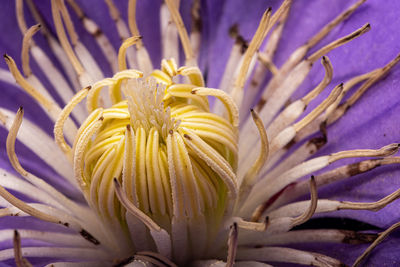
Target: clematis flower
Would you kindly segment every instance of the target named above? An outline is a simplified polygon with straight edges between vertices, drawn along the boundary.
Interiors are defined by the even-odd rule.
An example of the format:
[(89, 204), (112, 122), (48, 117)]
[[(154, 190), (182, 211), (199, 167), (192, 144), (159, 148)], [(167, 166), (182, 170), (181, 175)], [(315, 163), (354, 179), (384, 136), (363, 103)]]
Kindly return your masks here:
[(18, 0), (4, 3), (1, 26), (3, 34), (1, 42), (5, 60), (0, 70), (0, 79), (3, 89), (0, 112), (2, 149), (0, 186), (2, 263), (22, 266), (50, 264), (57, 266), (139, 265), (145, 262), (160, 266), (188, 265), (201, 266), (260, 266), (266, 263), (338, 266), (345, 264), (395, 265), (399, 262), (397, 248), (400, 243), (394, 234), (384, 241), (399, 225), (398, 204), (394, 201), (400, 196), (398, 163), (399, 135), (396, 125), (399, 108), (396, 90), (400, 46), (395, 37), (399, 25), (395, 1), (388, 1), (383, 5), (377, 1), (306, 1), (255, 1), (250, 4), (239, 1), (214, 2), (208, 1), (140, 1), (112, 2), (57, 0), (39, 2)]

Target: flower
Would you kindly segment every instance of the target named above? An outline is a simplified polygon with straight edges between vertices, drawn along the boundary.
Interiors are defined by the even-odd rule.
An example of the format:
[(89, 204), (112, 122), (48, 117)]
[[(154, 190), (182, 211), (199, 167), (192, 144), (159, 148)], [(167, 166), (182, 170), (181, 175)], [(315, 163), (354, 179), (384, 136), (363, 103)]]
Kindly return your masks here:
[[(331, 59), (338, 85), (311, 102), (305, 116), (300, 114), (314, 96), (309, 94), (302, 98), (309, 90), (319, 83), (326, 72), (322, 85), (330, 79), (330, 60), (326, 57), (321, 60), (324, 68), (314, 68), (299, 90), (292, 94), (293, 100), (302, 98), (303, 102), (294, 102), (283, 113), (294, 117), (291, 122), (288, 118), (278, 119), (271, 125), (272, 118), (276, 113), (268, 114), (268, 112), (277, 112), (286, 99), (279, 100), (279, 94), (270, 94), (271, 99), (261, 96), (261, 101), (254, 107), (257, 112), (252, 112), (254, 122), (251, 119), (246, 121), (247, 110), (253, 104), (250, 101), (252, 94), (251, 87), (254, 87), (254, 82), (246, 86), (243, 103), (240, 101), (246, 69), (243, 68), (238, 77), (234, 70), (227, 73), (228, 79), (222, 78), (222, 89), (229, 89), (233, 85), (232, 98), (217, 90), (201, 89), (195, 87), (203, 87), (199, 73), (196, 68), (190, 68), (190, 65), (196, 65), (182, 36), (186, 56), (189, 58), (186, 61), (189, 66), (178, 69), (171, 60), (162, 62), (162, 71), (152, 73), (159, 85), (152, 80), (135, 80), (142, 75), (139, 71), (124, 71), (124, 47), (136, 42), (138, 47), (141, 46), (139, 39), (135, 38), (126, 40), (120, 50), (119, 67), (122, 72), (112, 74), (113, 79), (103, 80), (95, 65), (90, 65), (91, 59), (85, 51), (86, 46), (92, 54), (100, 49), (84, 38), (83, 30), (79, 23), (74, 23), (85, 46), (83, 46), (74, 38), (62, 1), (52, 1), (52, 11), (59, 40), (63, 40), (63, 28), (59, 17), (60, 12), (70, 36), (70, 41), (76, 47), (69, 57), (73, 62), (76, 53), (80, 59), (74, 62), (81, 88), (90, 85), (93, 87), (88, 91), (89, 87), (83, 88), (64, 109), (63, 112), (49, 99), (45, 92), (41, 92), (44, 97), (34, 93), (36, 99), (56, 123), (55, 138), (65, 155), (53, 148), (50, 141), (43, 142), (46, 136), (35, 130), (36, 140), (29, 136), (28, 128), (33, 134), (34, 126), (20, 127), (19, 137), (22, 141), (24, 133), (27, 146), (37, 144), (41, 147), (31, 148), (37, 155), (50, 164), (57, 173), (66, 174), (65, 177), (73, 184), (75, 179), (81, 182), (81, 188), (86, 199), (89, 202), (91, 209), (83, 204), (82, 195), (77, 194), (77, 191), (55, 179), (53, 181), (59, 188), (64, 188), (64, 194), (60, 194), (21, 167), (13, 151), (16, 132), (17, 133), (23, 112), (21, 108), (17, 114), (13, 127), (10, 126), (14, 114), (3, 111), (2, 119), (10, 130), (7, 140), (7, 151), (13, 166), (26, 179), (34, 185), (14, 178), (9, 170), (2, 171), (6, 175), (3, 186), (23, 195), (21, 198), (30, 203), (32, 199), (45, 205), (33, 204), (34, 211), (20, 203), (13, 196), (1, 189), (1, 195), (16, 207), (3, 203), (6, 208), (2, 211), (8, 215), (24, 215), (18, 210), (34, 215), (45, 221), (62, 224), (63, 226), (51, 226), (42, 222), (38, 223), (40, 228), (49, 227), (52, 233), (43, 234), (46, 242), (57, 240), (59, 246), (71, 246), (63, 249), (63, 254), (58, 249), (39, 245), (33, 241), (33, 248), (22, 248), (22, 252), (30, 256), (39, 256), (45, 253), (54, 258), (76, 258), (85, 260), (107, 259), (111, 263), (122, 264), (134, 259), (146, 259), (166, 263), (169, 259), (181, 264), (194, 259), (226, 260), (230, 265), (234, 259), (238, 243), (236, 260), (299, 262), (303, 251), (271, 247), (272, 244), (288, 244), (284, 237), (291, 239), (311, 233), (311, 236), (323, 242), (324, 234), (332, 232), (313, 230), (311, 232), (286, 231), (309, 220), (314, 213), (318, 201), (318, 209), (349, 208), (351, 211), (343, 214), (361, 221), (373, 223), (386, 228), (397, 220), (395, 206), (391, 217), (389, 213), (381, 213), (389, 217), (383, 222), (375, 222), (373, 217), (354, 212), (353, 209), (374, 209), (381, 208), (398, 197), (398, 193), (391, 185), (386, 193), (378, 196), (367, 196), (366, 199), (358, 199), (361, 193), (356, 191), (360, 189), (360, 185), (354, 184), (355, 192), (343, 194), (341, 188), (349, 183), (340, 183), (331, 187), (318, 197), (327, 196), (330, 199), (347, 199), (358, 202), (319, 201), (316, 193), (315, 183), (321, 184), (323, 177), (338, 177), (338, 174), (330, 175), (316, 172), (329, 163), (347, 157), (384, 157), (384, 158), (347, 166), (347, 175), (360, 172), (360, 166), (368, 168), (398, 162), (398, 158), (389, 156), (398, 151), (398, 144), (383, 146), (396, 140), (397, 132), (394, 129), (392, 119), (389, 127), (385, 124), (389, 112), (389, 117), (392, 111), (394, 119), (396, 107), (391, 106), (385, 96), (383, 103), (389, 107), (382, 119), (380, 116), (372, 117), (374, 123), (384, 121), (379, 130), (384, 130), (389, 142), (382, 138), (353, 140), (354, 138), (348, 134), (349, 130), (353, 136), (353, 129), (365, 129), (365, 127), (355, 127), (363, 119), (370, 122), (371, 114), (364, 115), (362, 113), (370, 113), (361, 102), (352, 107), (343, 119), (341, 119), (327, 130), (320, 113), (335, 102), (349, 83), (339, 84), (357, 75), (383, 66), (396, 56), (394, 53), (377, 65), (376, 55), (386, 49), (379, 48), (360, 50), (364, 59), (368, 52), (373, 54), (370, 65), (364, 69), (358, 69), (359, 63), (355, 67), (344, 67), (349, 64), (346, 59), (351, 57), (354, 50), (339, 48), (326, 55)], [(101, 161), (108, 159), (104, 152), (100, 157), (96, 147), (99, 139), (109, 142), (110, 131), (120, 126), (114, 123), (117, 119), (128, 120), (123, 122), (123, 135), (129, 140), (129, 133), (134, 132), (138, 136), (138, 129), (143, 126), (144, 135), (148, 136), (155, 131), (143, 125), (154, 125), (162, 137), (156, 138), (161, 141), (155, 145), (168, 147), (161, 156), (160, 167), (149, 167), (150, 161), (143, 164), (152, 171), (164, 171), (164, 175), (154, 175), (155, 179), (168, 176), (172, 192), (174, 187), (176, 191), (179, 186), (174, 186), (172, 177), (180, 175), (182, 179), (194, 176), (190, 173), (201, 169), (208, 174), (200, 177), (213, 178), (205, 191), (206, 184), (190, 185), (194, 180), (187, 180), (189, 184), (180, 186), (185, 193), (190, 188), (192, 193), (198, 190), (208, 192), (203, 198), (216, 196), (215, 199), (203, 203), (205, 207), (211, 209), (211, 215), (204, 216), (206, 223), (192, 219), (190, 212), (196, 213), (197, 202), (201, 202), (199, 197), (178, 195), (173, 193), (171, 198), (164, 192), (166, 201), (159, 201), (159, 205), (180, 206), (187, 203), (178, 199), (190, 200), (190, 206), (185, 211), (186, 218), (179, 217), (175, 211), (169, 213), (171, 218), (163, 217), (152, 210), (150, 213), (146, 206), (159, 199), (145, 196), (136, 205), (124, 179), (130, 169), (125, 167), (134, 160), (129, 155), (134, 155), (126, 148), (115, 154), (128, 160), (123, 164), (123, 171), (111, 168), (114, 173), (103, 176), (109, 180), (100, 180), (98, 195), (108, 194), (110, 197), (107, 205), (100, 203), (105, 198), (85, 191), (89, 183), (93, 184), (96, 179), (96, 168), (107, 168), (107, 163)], [(227, 31), (236, 22), (230, 12), (250, 8), (252, 16), (259, 9), (258, 5), (244, 7), (239, 3), (226, 3), (226, 6), (204, 9), (210, 12), (208, 23), (218, 22), (218, 16), (212, 16), (222, 8), (226, 16), (220, 20), (216, 31), (212, 26), (205, 28), (204, 32), (210, 31), (208, 34), (211, 44), (213, 39), (217, 39), (216, 46), (209, 46), (208, 61), (203, 59), (208, 54), (203, 50), (199, 54), (199, 63), (207, 75), (207, 84), (209, 87), (217, 87), (221, 77), (221, 64), (227, 61), (213, 59), (219, 56), (224, 59), (229, 53), (225, 46)], [(228, 110), (228, 120), (218, 116), (213, 117), (218, 129), (212, 129), (212, 124), (201, 132), (199, 121), (188, 121), (174, 113), (176, 103), (168, 100), (172, 97), (182, 105), (195, 106), (196, 114), (203, 120), (208, 112), (207, 101), (202, 94), (220, 97)], [(115, 104), (114, 109), (97, 110), (96, 90), (105, 84), (118, 89), (120, 86), (128, 102), (123, 104)], [(293, 71), (281, 76), (285, 78), (275, 84), (281, 84), (286, 93), (297, 88), (295, 76), (308, 71), (309, 61), (316, 61), (327, 52), (311, 54), (317, 50), (311, 50), (309, 60), (301, 63)], [(233, 26), (231, 33), (237, 41), (238, 59), (241, 56), (240, 51), (245, 46), (241, 34), (250, 39), (255, 29), (250, 24), (255, 23), (254, 18), (249, 19), (249, 24), (246, 23), (246, 12), (244, 11), (236, 31)], [(284, 46), (276, 55), (276, 62), (279, 67), (288, 53), (284, 51), (305, 42), (296, 33), (306, 35), (307, 31), (290, 31), (283, 34), (281, 44)], [(289, 141), (307, 130), (307, 123), (320, 128), (321, 134), (317, 134), (306, 146), (289, 146)], [(11, 51), (7, 51), (10, 56), (4, 56), (11, 71), (19, 84), (28, 91), (33, 88), (40, 90), (40, 83), (33, 76), (27, 77), (27, 83), (19, 77), (11, 56)], [(289, 149), (289, 159), (295, 154), (297, 162), (291, 163), (282, 159), (282, 163), (268, 172), (263, 165), (268, 153), (269, 162), (279, 159), (276, 155)], [(297, 179), (305, 175), (317, 174), (310, 180), (311, 202), (294, 202), (293, 196), (306, 194), (305, 188), (309, 180), (293, 184)], [(37, 232), (20, 231), (14, 233), (15, 260), (25, 262), (25, 257), (17, 255), (20, 252), (19, 234), (30, 237), (30, 239), (40, 239)], [(145, 76), (151, 73), (150, 63), (142, 46), (141, 50), (137, 50), (137, 61)], [(262, 36), (269, 20), (285, 17), (285, 8), (278, 9), (278, 1), (274, 10), (283, 11), (283, 15), (269, 18), (271, 11), (266, 10), (255, 40)], [(372, 241), (377, 237), (373, 234), (345, 232), (345, 239), (358, 243), (361, 241)], [(343, 28), (332, 39), (321, 45), (320, 47), (361, 27), (365, 21), (359, 24), (357, 20), (351, 21), (358, 25), (355, 28), (353, 23), (345, 23)], [(180, 86), (180, 81), (175, 81), (176, 85), (170, 86), (169, 78), (179, 72), (181, 75), (189, 75), (193, 87)], [(297, 147), (308, 153), (315, 153), (325, 143), (328, 135), (328, 148), (321, 149), (319, 156), (335, 152), (331, 157), (322, 156), (310, 161), (303, 153), (296, 152)], [(87, 120), (82, 116), (82, 107), (73, 107), (88, 94), (88, 102), (92, 112)], [(47, 83), (43, 77), (38, 79), (46, 84), (46, 88), (51, 88), (51, 83), (57, 82), (55, 89), (60, 89), (60, 80), (54, 76), (58, 74), (46, 67), (45, 74), (51, 74)], [(104, 44), (104, 37), (91, 22), (81, 16), (82, 23)], [(338, 264), (338, 261), (321, 255), (302, 263), (322, 264), (322, 263)], [(145, 42), (152, 31), (140, 30), (144, 37), (143, 42), (149, 51), (157, 51), (156, 42)], [(272, 73), (278, 71), (269, 60), (268, 53), (259, 53), (260, 62), (267, 65)], [(291, 13), (295, 14), (295, 17), (308, 18), (307, 12), (301, 12), (303, 10), (299, 3), (294, 2)], [(67, 121), (67, 116), (72, 109), (73, 115), (81, 127), (76, 138), (73, 131), (74, 121)], [(349, 41), (369, 30), (369, 24), (341, 41)], [(386, 195), (396, 191), (390, 198), (371, 205), (360, 204), (360, 201), (375, 201)], [(165, 54), (177, 56), (173, 39), (169, 40), (171, 45), (167, 46)], [(236, 109), (239, 105), (241, 122), (240, 131), (236, 133)], [(44, 59), (37, 47), (32, 47), (31, 54), (39, 61)], [(245, 57), (252, 51), (259, 50), (256, 41), (252, 41), (246, 51)], [(344, 47), (359, 46), (366, 34), (348, 44)], [(368, 76), (369, 81), (376, 83), (381, 69)], [(24, 157), (19, 156), (22, 166), (28, 166), (31, 161), (29, 156)], [(13, 257), (13, 250), (2, 250), (4, 259)], [(330, 4), (332, 9), (337, 9), (335, 15), (344, 9), (343, 5)], [(117, 103), (123, 96), (114, 90), (112, 97)], [(175, 30), (170, 26), (161, 32), (169, 36)], [(354, 150), (361, 144), (361, 147), (383, 148), (374, 150)], [(285, 29), (295, 28), (290, 16)], [(327, 4), (315, 0), (315, 10), (321, 10), (318, 6)], [(239, 67), (246, 64), (228, 62), (228, 66)], [(259, 144), (263, 144), (262, 148), (269, 143), (269, 151), (262, 149), (259, 153)], [(137, 162), (141, 154), (136, 154), (136, 169), (144, 166)], [(39, 177), (47, 176), (44, 170), (36, 170)], [(139, 235), (143, 232), (137, 229), (147, 229), (142, 242)], [(69, 99), (64, 90), (59, 92), (61, 98)], [(205, 227), (209, 236), (208, 241), (201, 232)], [(378, 8), (373, 1), (368, 7), (374, 11)], [(263, 123), (267, 125), (268, 141), (262, 126)], [(67, 41), (62, 43), (64, 51), (69, 51)], [(6, 228), (27, 228), (25, 223), (21, 227), (6, 225)], [(118, 20), (115, 12), (112, 14), (117, 25), (123, 22)], [(27, 65), (23, 65), (24, 75), (29, 76)], [(64, 140), (62, 132), (73, 147), (72, 150)], [(239, 158), (235, 157), (235, 146), (239, 147)], [(217, 202), (218, 209), (211, 209), (212, 205), (208, 203)], [(275, 74), (271, 84), (277, 81), (280, 74)], [(9, 79), (9, 72), (4, 72), (3, 80)], [(363, 15), (360, 9), (351, 18)], [(352, 112), (354, 117), (347, 122), (346, 117)], [(138, 12), (138, 22), (140, 27), (142, 13)], [(159, 103), (165, 89), (164, 104)], [(9, 240), (11, 231), (3, 231)], [(193, 124), (193, 130), (185, 130), (188, 125)], [(118, 240), (120, 246), (113, 245), (113, 239)], [(25, 222), (33, 223), (38, 221), (29, 218)], [(215, 104), (216, 110), (222, 110), (218, 102)], [(66, 86), (74, 86), (73, 78)], [(181, 225), (189, 225), (186, 233)], [(201, 252), (201, 248), (209, 249), (209, 253)], [(151, 92), (158, 96), (147, 95), (144, 92)], [(148, 186), (149, 195), (155, 192)], [(153, 250), (152, 253), (143, 253), (143, 250)], [(396, 97), (388, 98), (396, 104)], [(137, 175), (134, 180), (137, 186), (139, 184)], [(134, 26), (129, 25), (132, 33), (135, 31)], [(316, 30), (314, 27), (304, 27), (304, 29)], [(240, 143), (234, 143), (238, 134)], [(307, 250), (305, 245), (296, 249)], [(137, 137), (136, 143), (145, 139)], [(112, 178), (122, 178), (122, 183)], [(260, 110), (261, 104), (268, 108)], [(193, 165), (185, 171), (184, 166)], [(341, 109), (326, 109), (336, 112)], [(154, 244), (146, 240), (153, 238)], [(291, 1), (284, 1), (283, 7)], [(182, 9), (189, 8), (182, 3)], [(108, 49), (106, 57), (112, 54)], [(334, 171), (338, 165), (331, 165)], [(38, 121), (37, 125), (47, 126)], [(40, 45), (43, 40), (35, 40)], [(218, 194), (211, 192), (217, 188)], [(140, 190), (135, 193), (140, 198)], [(181, 252), (191, 250), (191, 254)], [(317, 108), (314, 102), (321, 103)], [(31, 28), (33, 32), (40, 27)], [(107, 70), (106, 64), (100, 65)], [(357, 136), (363, 136), (363, 133), (357, 133)], [(56, 63), (55, 69), (61, 67)], [(278, 124), (288, 122), (285, 126)], [(113, 182), (117, 197), (114, 194)], [(157, 54), (149, 54), (157, 58)], [(184, 166), (180, 166), (180, 162), (184, 162)], [(338, 231), (334, 237), (340, 236)], [(124, 216), (125, 210), (130, 211)], [(135, 102), (137, 99), (143, 99), (139, 102)], [(270, 219), (263, 221), (262, 217)], [(69, 158), (73, 164), (67, 162)], [(106, 50), (107, 44), (102, 47)], [(348, 73), (349, 70), (357, 73)], [(53, 62), (58, 62), (52, 57)], [(313, 65), (318, 66), (318, 61)], [(171, 139), (176, 138), (176, 143)], [(261, 179), (257, 184), (256, 179)], [(150, 199), (148, 204), (145, 199)], [(196, 168), (196, 164), (202, 167)], [(260, 170), (260, 178), (257, 178)], [(115, 60), (110, 62), (116, 64)]]

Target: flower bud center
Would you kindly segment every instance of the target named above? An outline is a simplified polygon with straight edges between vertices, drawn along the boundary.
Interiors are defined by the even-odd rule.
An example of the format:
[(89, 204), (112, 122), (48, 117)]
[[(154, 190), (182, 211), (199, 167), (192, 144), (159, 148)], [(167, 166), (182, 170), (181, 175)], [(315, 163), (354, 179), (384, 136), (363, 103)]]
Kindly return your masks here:
[[(164, 70), (155, 72), (146, 79), (136, 78), (117, 80), (109, 87), (114, 88), (119, 85), (122, 99), (108, 108), (97, 107), (79, 129), (80, 134), (91, 133), (85, 144), (82, 137), (76, 140), (74, 146), (76, 160), (78, 147), (82, 147), (81, 161), (74, 160), (74, 164), (83, 165), (82, 177), (77, 177), (85, 182), (86, 198), (102, 219), (109, 222), (118, 222), (118, 227), (126, 225), (126, 210), (117, 198), (113, 184), (114, 177), (118, 180), (127, 198), (137, 207), (165, 229), (171, 229), (171, 218), (196, 218), (200, 216), (219, 221), (227, 207), (226, 199), (229, 190), (222, 176), (227, 172), (234, 174), (237, 158), (237, 129), (226, 119), (210, 112), (207, 97), (193, 94), (192, 90), (198, 86), (191, 84), (172, 83), (172, 75), (176, 75), (176, 71), (171, 73)], [(96, 113), (101, 119), (101, 125), (95, 130), (91, 131)], [(159, 75), (165, 75), (162, 80)]]

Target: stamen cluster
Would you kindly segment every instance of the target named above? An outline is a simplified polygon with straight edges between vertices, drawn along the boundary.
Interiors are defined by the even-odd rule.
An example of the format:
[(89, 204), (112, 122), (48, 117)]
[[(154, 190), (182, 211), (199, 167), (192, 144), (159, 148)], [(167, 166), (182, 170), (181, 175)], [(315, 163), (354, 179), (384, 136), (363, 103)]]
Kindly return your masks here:
[[(148, 217), (167, 232), (182, 231), (186, 227), (190, 231), (194, 231), (193, 227), (200, 229), (206, 244), (215, 237), (228, 203), (227, 193), (235, 195), (237, 190), (234, 169), (237, 163), (237, 128), (229, 121), (215, 114), (210, 113), (206, 96), (198, 95), (212, 89), (202, 88), (190, 83), (186, 84), (174, 83), (171, 79), (186, 68), (176, 70), (174, 61), (163, 61), (163, 71), (157, 70), (145, 79), (128, 77), (142, 74), (131, 70), (118, 73), (112, 78), (97, 82), (89, 92), (87, 104), (93, 111), (79, 129), (72, 149), (75, 174), (81, 182), (82, 190), (91, 207), (95, 210), (99, 217), (117, 236), (137, 246), (135, 239), (129, 240), (125, 238), (133, 226), (130, 218), (131, 208), (140, 210), (142, 219)], [(126, 98), (114, 104), (109, 108), (98, 107), (100, 91), (105, 86), (109, 86), (112, 102)], [(194, 248), (197, 239), (189, 239), (184, 243)], [(189, 74), (198, 76), (199, 71), (194, 72), (189, 70)], [(196, 77), (196, 81), (202, 85), (202, 77)], [(123, 95), (118, 96), (114, 93), (122, 91)]]

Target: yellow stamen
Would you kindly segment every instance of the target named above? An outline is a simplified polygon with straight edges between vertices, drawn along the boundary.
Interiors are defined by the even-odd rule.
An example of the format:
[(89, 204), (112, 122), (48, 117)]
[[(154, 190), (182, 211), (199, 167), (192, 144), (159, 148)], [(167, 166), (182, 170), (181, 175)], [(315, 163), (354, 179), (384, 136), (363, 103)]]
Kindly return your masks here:
[(247, 171), (243, 178), (242, 183), (240, 187), (240, 193), (239, 202), (247, 198), (247, 197), (250, 192), (251, 187), (253, 186), (259, 172), (264, 165), (268, 158), (269, 150), (269, 143), (267, 134), (265, 130), (264, 125), (261, 119), (255, 111), (251, 109), (251, 114), (256, 125), (259, 131), (261, 141), (260, 152), (258, 157), (252, 166)]
[(30, 42), (33, 36), (36, 32), (40, 30), (41, 26), (40, 24), (37, 24), (33, 26), (29, 28), (29, 29), (24, 36), (21, 53), (22, 65), (23, 72), (26, 77), (28, 77), (30, 74), (31, 76), (31, 70), (29, 64), (29, 50)]
[(64, 0), (56, 0), (58, 8), (61, 13), (64, 23), (69, 35), (71, 42), (73, 46), (76, 46), (78, 41), (78, 36), (76, 32), (71, 19), (68, 11), (65, 5), (65, 4)]
[(63, 129), (65, 122), (74, 108), (79, 103), (86, 97), (89, 92), (90, 88), (92, 87), (88, 86), (77, 93), (69, 103), (63, 109), (55, 123), (54, 128), (54, 137), (57, 144), (68, 157), (70, 157), (71, 149), (71, 147), (66, 143), (63, 132)]
[[(129, 0), (128, 7), (128, 22), (129, 28), (131, 32), (132, 36), (140, 36), (136, 21), (136, 0)], [(143, 44), (141, 40), (138, 40), (136, 45), (138, 49), (142, 47)]]
[(9, 56), (5, 54), (4, 57), (9, 69), (17, 83), (30, 95), (38, 102), (49, 111), (53, 111), (54, 107), (51, 101), (46, 98), (41, 94), (26, 81), (18, 69), (15, 62), (12, 57)]
[(180, 15), (176, 5), (175, 6), (174, 0), (167, 0), (165, 1), (171, 14), (173, 20), (177, 27), (182, 44), (186, 59), (186, 64), (190, 66), (196, 65), (193, 61), (194, 59), (194, 54), (191, 46), (189, 37), (184, 25), (183, 21)]
[(76, 72), (79, 76), (83, 74), (85, 71), (82, 65), (76, 56), (70, 44), (69, 43), (66, 33), (63, 26), (61, 17), (60, 12), (62, 8), (60, 6), (60, 1), (56, 0), (52, 0), (51, 6), (52, 8), (52, 14), (58, 37), (63, 48), (68, 57)]
[[(259, 48), (267, 33), (268, 25), (269, 27), (271, 13), (271, 9), (267, 9), (264, 13), (254, 36), (250, 43), (248, 48), (245, 53), (244, 58), (237, 78), (235, 81), (234, 88), (231, 95), (236, 96), (238, 90), (242, 90), (245, 84), (247, 74), (250, 64), (252, 58), (255, 53)], [(239, 104), (239, 99), (235, 99), (236, 103)]]
[(203, 87), (199, 87), (192, 90), (192, 94), (206, 96), (212, 96), (216, 97), (223, 103), (227, 110), (229, 114), (230, 121), (234, 127), (238, 127), (239, 121), (239, 112), (237, 107), (234, 101), (229, 95), (222, 91), (217, 89), (212, 89)]
[(21, 32), (21, 33), (25, 34), (27, 30), (27, 26), (24, 18), (23, 7), (23, 0), (16, 0), (16, 16), (18, 25)]
[(131, 46), (137, 43), (141, 38), (141, 36), (135, 36), (128, 38), (124, 41), (120, 47), (118, 54), (118, 61), (119, 69), (120, 71), (125, 70), (127, 69), (126, 60), (126, 50)]
[(18, 110), (12, 125), (9, 131), (9, 133), (7, 137), (6, 147), (7, 151), (7, 155), (9, 159), (11, 164), (15, 170), (23, 176), (27, 176), (27, 172), (24, 170), (20, 164), (15, 152), (15, 144), (17, 137), (18, 131), (22, 123), (23, 115), (24, 112), (22, 107), (21, 106)]

